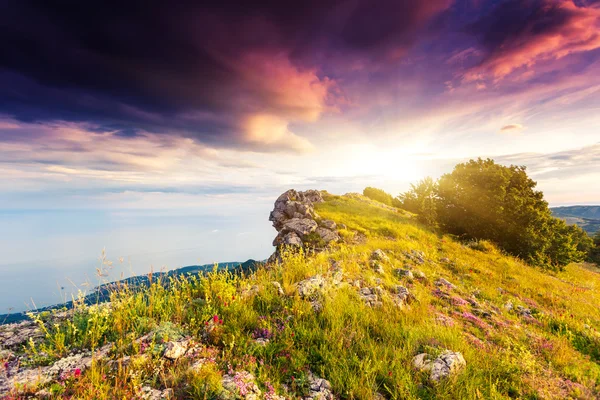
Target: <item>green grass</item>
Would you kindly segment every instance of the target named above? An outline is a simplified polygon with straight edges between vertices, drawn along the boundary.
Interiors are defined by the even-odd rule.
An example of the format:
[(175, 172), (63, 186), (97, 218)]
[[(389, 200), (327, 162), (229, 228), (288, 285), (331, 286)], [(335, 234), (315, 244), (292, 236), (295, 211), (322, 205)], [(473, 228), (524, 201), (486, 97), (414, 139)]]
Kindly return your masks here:
[[(280, 394), (286, 385), (295, 399), (306, 393), (309, 370), (330, 381), (336, 394), (343, 399), (371, 399), (377, 392), (390, 399), (494, 399), (597, 398), (600, 394), (600, 276), (593, 266), (569, 265), (564, 272), (549, 274), (504, 255), (488, 242), (463, 244), (422, 227), (410, 213), (392, 211), (362, 197), (331, 196), (316, 208), (320, 216), (348, 226), (341, 234), (347, 242), (318, 255), (286, 254), (283, 263), (245, 277), (216, 272), (202, 276), (173, 278), (168, 290), (158, 281), (140, 292), (125, 288), (113, 294), (110, 307), (78, 305), (73, 318), (49, 329), (44, 344), (26, 348), (33, 363), (49, 363), (76, 349), (94, 349), (113, 342), (110, 358), (98, 361), (80, 376), (50, 386), (56, 398), (134, 398), (143, 384), (159, 388), (173, 388), (176, 398), (217, 398), (221, 376), (229, 370), (245, 370), (253, 373), (264, 392), (270, 385)], [(344, 270), (345, 282), (361, 281), (364, 287), (378, 284), (387, 289), (399, 284), (406, 285), (417, 300), (401, 310), (387, 296), (381, 308), (370, 308), (360, 300), (357, 288), (349, 284), (333, 286), (319, 296), (324, 308), (318, 314), (295, 291), (296, 282), (318, 274), (331, 277), (332, 259)], [(436, 385), (429, 384), (426, 374), (413, 370), (410, 359), (422, 351), (435, 354), (446, 349), (462, 352), (467, 362), (466, 370)], [(161, 357), (163, 342), (189, 335), (199, 344), (197, 354), (172, 362)], [(369, 256), (374, 249), (383, 249), (392, 260), (384, 275), (376, 275), (369, 266)], [(393, 275), (392, 268), (403, 268), (407, 263), (424, 272), (428, 279), (408, 282)], [(443, 277), (457, 286), (448, 299), (440, 296), (433, 281)], [(503, 307), (508, 302), (531, 309), (535, 320), (526, 319)], [(252, 336), (258, 329), (273, 334), (266, 347), (256, 344)], [(465, 300), (474, 298), (492, 317), (479, 317)], [(131, 355), (131, 364), (114, 369), (108, 361)], [(423, 252), (425, 261), (421, 266), (404, 254), (413, 250)], [(135, 339), (152, 331), (149, 345), (144, 348)], [(189, 366), (202, 357), (208, 360), (201, 369), (190, 371)], [(286, 295), (281, 296), (272, 284), (274, 280), (281, 284)], [(352, 241), (358, 231), (366, 240)], [(224, 323), (213, 325), (214, 315)]]

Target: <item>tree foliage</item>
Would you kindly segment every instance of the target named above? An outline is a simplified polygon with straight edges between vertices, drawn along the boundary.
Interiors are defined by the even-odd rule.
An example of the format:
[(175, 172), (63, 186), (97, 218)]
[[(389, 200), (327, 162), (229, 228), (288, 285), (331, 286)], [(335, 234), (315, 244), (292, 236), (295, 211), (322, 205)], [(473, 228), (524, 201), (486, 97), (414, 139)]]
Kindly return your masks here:
[(589, 254), (588, 260), (597, 264), (600, 265), (600, 229), (594, 236), (592, 240), (592, 245), (590, 250), (588, 254)]
[(432, 226), (436, 224), (437, 220), (437, 212), (436, 208), (437, 196), (437, 184), (432, 178), (428, 177), (415, 184), (411, 184), (411, 189), (408, 191), (400, 195), (395, 199), (399, 204), (399, 206), (418, 215), (419, 220)]
[(375, 200), (390, 206), (394, 205), (393, 204), (393, 199), (392, 195), (384, 191), (384, 190), (372, 187), (366, 187), (363, 191), (363, 195), (373, 200)]
[(412, 185), (409, 191), (399, 196), (405, 209), (419, 214), (421, 220), (432, 225), (438, 224), (443, 231), (468, 239), (486, 239), (494, 242), (505, 251), (521, 258), (534, 265), (560, 268), (568, 263), (582, 261), (591, 248), (591, 243), (587, 234), (577, 227), (568, 226), (565, 222), (553, 217), (541, 191), (535, 190), (536, 182), (529, 178), (524, 166), (502, 166), (489, 159), (478, 159), (456, 165), (452, 172), (444, 175), (436, 182), (429, 178), (423, 180), (416, 185)]

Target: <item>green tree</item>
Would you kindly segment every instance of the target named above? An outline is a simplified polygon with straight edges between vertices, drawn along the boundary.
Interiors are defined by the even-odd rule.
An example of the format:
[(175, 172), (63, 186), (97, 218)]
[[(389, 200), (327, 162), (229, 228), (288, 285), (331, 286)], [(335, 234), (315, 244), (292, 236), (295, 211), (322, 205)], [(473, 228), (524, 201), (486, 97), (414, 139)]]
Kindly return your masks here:
[(554, 266), (560, 267), (571, 262), (579, 262), (584, 261), (591, 246), (588, 246), (589, 243), (584, 239), (588, 235), (576, 226), (569, 226), (562, 220), (556, 218), (552, 218), (549, 223), (550, 227), (549, 238), (550, 244), (546, 250), (546, 254), (550, 263)]
[(363, 191), (363, 195), (373, 200), (375, 200), (390, 206), (392, 206), (393, 201), (393, 197), (388, 193), (381, 189), (376, 188), (372, 187), (366, 187)]
[(592, 240), (593, 242), (592, 248), (590, 249), (589, 254), (588, 260), (599, 265), (600, 265), (600, 229), (594, 236)]
[(439, 223), (444, 231), (470, 239), (486, 239), (495, 242), (505, 251), (517, 256), (534, 265), (560, 267), (574, 261), (581, 261), (583, 252), (578, 249), (578, 232), (552, 216), (542, 192), (535, 190), (537, 183), (528, 177), (524, 166), (502, 166), (489, 159), (479, 159), (456, 165), (452, 173), (443, 175), (438, 181), (436, 202)]
[(432, 226), (436, 225), (437, 219), (437, 184), (432, 178), (428, 177), (415, 184), (411, 184), (410, 190), (401, 194), (394, 200), (398, 202), (400, 207), (417, 214), (420, 221)]

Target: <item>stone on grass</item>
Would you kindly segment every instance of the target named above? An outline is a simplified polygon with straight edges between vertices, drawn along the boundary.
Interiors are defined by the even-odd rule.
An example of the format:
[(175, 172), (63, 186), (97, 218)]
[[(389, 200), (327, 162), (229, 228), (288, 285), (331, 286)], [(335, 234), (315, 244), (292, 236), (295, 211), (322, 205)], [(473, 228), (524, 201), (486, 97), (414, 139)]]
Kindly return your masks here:
[(371, 260), (370, 262), (370, 266), (376, 273), (381, 274), (385, 274), (385, 270), (383, 266), (380, 262), (375, 260)]
[(359, 295), (366, 304), (371, 307), (379, 307), (383, 305), (380, 299), (380, 295), (383, 290), (379, 287), (364, 287), (359, 290)]
[(303, 398), (306, 400), (334, 400), (337, 398), (333, 395), (331, 383), (323, 378), (319, 378), (311, 372), (309, 372), (308, 376), (309, 394)]
[(449, 289), (455, 289), (455, 285), (443, 278), (439, 278), (439, 279), (435, 281), (435, 285), (439, 287), (445, 287)]
[(417, 370), (429, 372), (430, 373), (429, 380), (433, 383), (437, 383), (444, 379), (461, 371), (466, 365), (466, 361), (460, 352), (454, 352), (450, 350), (445, 350), (435, 359), (430, 355), (426, 353), (419, 354), (413, 358), (412, 363)]
[(373, 251), (370, 257), (371, 260), (376, 261), (385, 262), (389, 262), (390, 260), (388, 256), (380, 249), (375, 249), (377, 250)]
[(180, 340), (178, 341), (173, 341), (165, 343), (165, 348), (163, 356), (168, 359), (174, 361), (180, 358), (185, 355), (189, 346), (189, 340)]
[(412, 271), (407, 269), (395, 269), (394, 272), (396, 275), (402, 278), (406, 278), (410, 280), (414, 279), (414, 275)]
[(299, 282), (297, 285), (297, 291), (301, 298), (306, 299), (311, 299), (326, 287), (326, 280), (320, 275), (316, 275)]

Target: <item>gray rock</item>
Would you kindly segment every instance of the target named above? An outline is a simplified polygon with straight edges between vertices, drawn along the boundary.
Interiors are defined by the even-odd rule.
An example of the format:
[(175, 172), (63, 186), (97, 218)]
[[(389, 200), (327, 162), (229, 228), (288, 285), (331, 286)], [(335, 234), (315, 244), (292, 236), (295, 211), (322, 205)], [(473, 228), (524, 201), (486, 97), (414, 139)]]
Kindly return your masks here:
[(334, 231), (327, 228), (321, 227), (316, 228), (316, 232), (321, 238), (324, 242), (328, 244), (332, 242), (336, 242), (340, 240), (340, 237), (337, 232)]
[(308, 396), (304, 396), (304, 400), (335, 400), (336, 397), (333, 395), (332, 388), (330, 382), (322, 378), (318, 377), (311, 372), (309, 372), (308, 377), (309, 392)]
[(10, 369), (7, 374), (0, 374), (0, 396), (3, 396), (16, 388), (24, 389), (28, 388), (33, 389), (46, 384), (66, 373), (75, 373), (76, 369), (82, 372), (91, 367), (92, 363), (94, 359), (98, 360), (104, 358), (112, 348), (112, 344), (108, 344), (99, 349), (93, 354), (88, 352), (72, 355), (56, 361), (52, 366), (47, 366), (25, 369), (26, 368)]
[(371, 268), (376, 272), (380, 274), (385, 274), (385, 270), (383, 266), (380, 262), (375, 260), (371, 260), (369, 263)]
[(335, 222), (331, 220), (321, 220), (319, 224), (320, 226), (325, 228), (329, 230), (333, 230), (337, 229), (337, 226)]
[(298, 234), (294, 232), (290, 232), (284, 233), (282, 232), (277, 235), (273, 242), (274, 247), (275, 246), (285, 245), (290, 246), (302, 246), (303, 244), (302, 240)]
[(30, 339), (37, 343), (44, 337), (44, 334), (36, 322), (30, 321), (24, 321), (20, 323), (0, 325), (0, 343), (4, 348), (13, 349), (18, 347), (30, 341)]
[(409, 252), (404, 252), (404, 255), (415, 263), (422, 264), (425, 262), (425, 255), (422, 251), (418, 251), (413, 249)]
[(395, 302), (398, 306), (402, 307), (409, 302), (413, 297), (413, 296), (406, 287), (398, 285), (397, 287), (396, 285), (396, 292), (394, 298), (393, 298)]
[(407, 269), (395, 269), (394, 272), (396, 275), (402, 278), (406, 278), (410, 280), (414, 279), (414, 275), (413, 272)]
[(185, 355), (188, 349), (189, 345), (189, 339), (181, 339), (183, 340), (167, 342), (165, 345), (165, 350), (163, 354), (163, 357), (174, 361)]
[(528, 308), (519, 305), (516, 307), (516, 311), (518, 315), (527, 318), (533, 318), (533, 316), (531, 310)]
[(152, 388), (149, 386), (143, 386), (140, 390), (140, 398), (144, 400), (155, 400), (174, 399), (174, 394), (172, 389), (159, 390)]
[(434, 360), (431, 371), (430, 380), (434, 382), (438, 382), (443, 379), (453, 374), (458, 372), (466, 366), (466, 361), (460, 352), (455, 352), (448, 350), (446, 350)]
[(415, 368), (421, 371), (426, 371), (430, 372), (430, 380), (432, 383), (436, 383), (460, 371), (466, 366), (466, 362), (460, 352), (455, 352), (448, 350), (446, 350), (435, 359), (427, 353), (421, 353), (413, 358), (412, 363)]
[(326, 280), (320, 275), (316, 275), (314, 276), (299, 282), (297, 285), (297, 291), (301, 298), (306, 299), (313, 299), (315, 295), (322, 291), (326, 285)]
[(373, 307), (379, 307), (383, 305), (380, 299), (380, 294), (382, 293), (382, 289), (379, 287), (364, 287), (359, 290), (359, 296), (368, 306)]
[(314, 220), (307, 218), (293, 218), (288, 220), (283, 223), (282, 232), (294, 232), (302, 238), (306, 235), (316, 230), (318, 226)]
[(434, 282), (436, 286), (441, 286), (445, 287), (449, 289), (454, 289), (456, 288), (455, 285), (454, 285), (445, 279), (444, 278), (440, 278)]
[(387, 262), (391, 261), (390, 260), (388, 256), (380, 249), (377, 249), (371, 254), (370, 259), (374, 261)]

